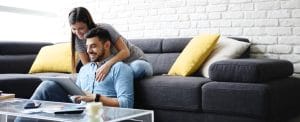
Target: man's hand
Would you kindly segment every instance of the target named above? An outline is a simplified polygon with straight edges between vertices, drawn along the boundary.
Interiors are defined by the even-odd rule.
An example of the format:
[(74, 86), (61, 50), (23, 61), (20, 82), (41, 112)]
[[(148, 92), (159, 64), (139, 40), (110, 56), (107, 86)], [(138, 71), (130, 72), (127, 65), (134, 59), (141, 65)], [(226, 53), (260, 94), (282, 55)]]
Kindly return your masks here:
[(104, 63), (101, 67), (97, 69), (96, 74), (96, 81), (100, 81), (104, 80), (104, 79), (108, 73), (111, 67), (111, 64), (110, 66), (109, 62), (105, 62), (107, 63)]
[(83, 96), (75, 96), (75, 101), (80, 103), (81, 101), (88, 102), (93, 102), (95, 99), (96, 95), (94, 94), (89, 94), (91, 95)]

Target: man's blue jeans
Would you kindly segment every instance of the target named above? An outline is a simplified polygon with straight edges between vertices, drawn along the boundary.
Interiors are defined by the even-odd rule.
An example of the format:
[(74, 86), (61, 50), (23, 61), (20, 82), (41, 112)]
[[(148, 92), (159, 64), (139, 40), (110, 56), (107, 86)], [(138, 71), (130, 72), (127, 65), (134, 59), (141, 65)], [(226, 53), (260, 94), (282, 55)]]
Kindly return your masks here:
[(33, 94), (30, 99), (35, 100), (56, 101), (54, 102), (72, 102), (68, 96), (68, 92), (65, 91), (60, 85), (53, 81), (49, 81), (45, 80), (47, 81), (43, 81), (38, 87)]
[[(68, 97), (68, 93), (58, 84), (53, 81), (43, 81), (38, 87), (35, 91), (30, 99), (33, 100), (44, 100), (48, 101), (63, 102), (71, 102), (70, 98)], [(45, 122), (42, 120), (34, 120), (26, 118), (21, 117), (17, 117), (15, 120), (15, 122)]]
[(129, 64), (133, 71), (134, 75), (134, 79), (140, 79), (145, 77), (152, 76), (153, 74), (153, 69), (151, 64), (150, 63), (143, 60), (136, 60), (130, 63)]

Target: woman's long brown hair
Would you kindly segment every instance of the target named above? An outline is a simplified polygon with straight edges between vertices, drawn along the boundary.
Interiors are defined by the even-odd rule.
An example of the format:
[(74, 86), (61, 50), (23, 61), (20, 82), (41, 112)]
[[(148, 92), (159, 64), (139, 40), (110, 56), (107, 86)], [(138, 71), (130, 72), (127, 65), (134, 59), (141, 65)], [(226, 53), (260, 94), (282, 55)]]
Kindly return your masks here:
[[(95, 27), (96, 27), (96, 25), (93, 20), (91, 15), (87, 9), (83, 7), (76, 7), (78, 8), (74, 8), (69, 14), (69, 24), (72, 25), (76, 23), (77, 22), (82, 22), (86, 24), (87, 24), (87, 26), (89, 30)], [(71, 56), (72, 72), (75, 73), (76, 73), (76, 68), (75, 64), (77, 64), (77, 62), (75, 60), (75, 39), (78, 38), (76, 35), (71, 32), (71, 48), (72, 56), (71, 54), (72, 58)]]

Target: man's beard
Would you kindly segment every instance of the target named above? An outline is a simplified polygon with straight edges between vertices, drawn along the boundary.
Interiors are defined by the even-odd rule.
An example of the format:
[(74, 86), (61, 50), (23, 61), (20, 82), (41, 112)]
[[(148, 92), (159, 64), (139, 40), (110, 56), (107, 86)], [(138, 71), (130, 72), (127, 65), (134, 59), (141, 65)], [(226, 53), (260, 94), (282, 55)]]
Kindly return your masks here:
[[(90, 56), (90, 60), (93, 62), (99, 62), (103, 60), (104, 58), (105, 50), (103, 50), (101, 54), (96, 58), (92, 59)], [(94, 54), (94, 53), (93, 52), (93, 54)]]

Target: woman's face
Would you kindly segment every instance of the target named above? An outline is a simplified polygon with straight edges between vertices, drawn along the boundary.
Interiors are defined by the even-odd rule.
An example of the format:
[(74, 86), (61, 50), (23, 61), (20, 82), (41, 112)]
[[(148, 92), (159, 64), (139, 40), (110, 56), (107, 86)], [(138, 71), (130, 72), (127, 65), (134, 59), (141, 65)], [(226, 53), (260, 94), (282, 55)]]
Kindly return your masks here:
[(75, 24), (71, 24), (71, 30), (73, 34), (77, 34), (75, 35), (80, 39), (84, 39), (84, 34), (89, 30), (86, 23), (82, 22), (76, 22)]

